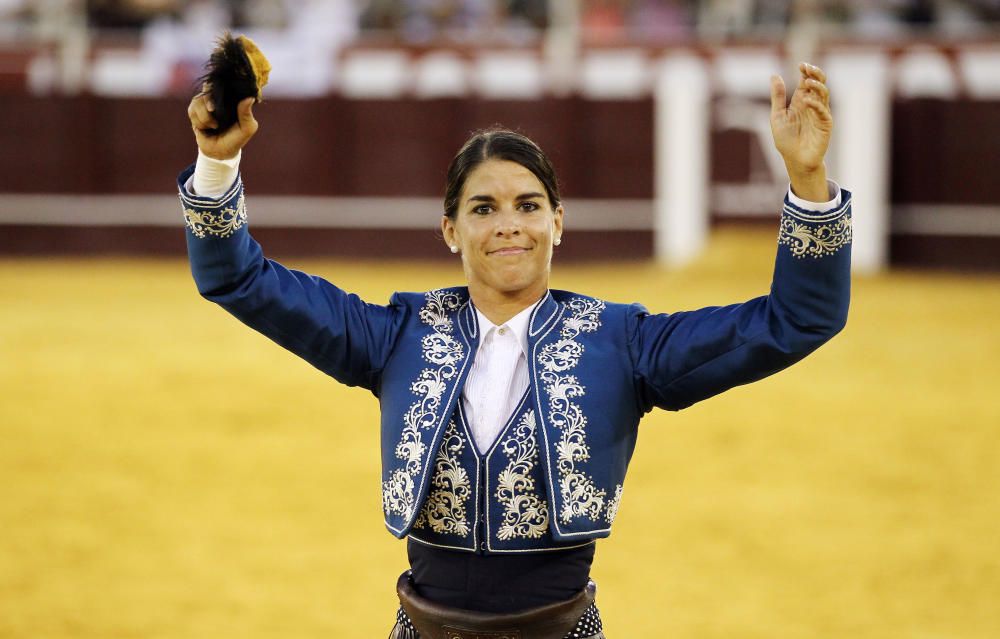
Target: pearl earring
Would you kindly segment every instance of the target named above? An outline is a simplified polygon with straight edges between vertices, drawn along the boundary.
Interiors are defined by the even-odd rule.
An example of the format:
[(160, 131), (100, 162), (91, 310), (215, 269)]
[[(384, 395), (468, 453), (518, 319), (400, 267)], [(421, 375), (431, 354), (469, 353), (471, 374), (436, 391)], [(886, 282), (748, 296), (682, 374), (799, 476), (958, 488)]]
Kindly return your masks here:
[(459, 252), (459, 248), (456, 246), (451, 244), (450, 249), (453, 254), (457, 254)]
[(561, 243), (561, 238), (557, 238), (559, 237), (555, 238), (554, 243), (555, 246), (559, 246)]

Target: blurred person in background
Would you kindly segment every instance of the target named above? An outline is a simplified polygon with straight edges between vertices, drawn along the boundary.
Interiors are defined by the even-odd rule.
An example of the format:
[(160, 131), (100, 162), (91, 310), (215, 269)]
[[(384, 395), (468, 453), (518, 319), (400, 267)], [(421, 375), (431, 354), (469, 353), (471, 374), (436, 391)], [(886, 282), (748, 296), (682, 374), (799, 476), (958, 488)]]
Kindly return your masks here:
[(177, 16), (184, 10), (187, 3), (183, 3), (178, 0), (87, 0), (87, 10), (90, 22), (93, 26), (103, 29), (127, 29), (138, 30), (157, 18), (168, 16)]
[(580, 18), (581, 28), (587, 35), (590, 40), (596, 43), (614, 43), (623, 39), (627, 10), (625, 0), (589, 0), (583, 4)]
[(199, 150), (197, 162), (178, 176), (191, 268), (200, 294), (344, 384), (364, 387), (380, 399), (385, 526), (397, 537), (406, 538), (410, 568), (396, 584), (401, 604), (391, 638), (517, 636), (525, 639), (604, 638), (589, 576), (597, 539), (608, 537), (620, 505), (627, 466), (635, 446), (640, 418), (655, 407), (676, 411), (738, 385), (758, 380), (800, 360), (839, 332), (846, 322), (850, 284), (850, 195), (826, 179), (824, 159), (833, 125), (823, 71), (802, 63), (797, 87), (787, 107), (784, 81), (775, 75), (771, 84), (773, 141), (785, 161), (790, 183), (783, 208), (771, 293), (743, 303), (688, 312), (651, 314), (640, 304), (619, 304), (549, 287), (551, 257), (564, 237), (564, 211), (554, 169), (541, 149), (526, 137), (500, 128), (479, 132), (466, 142), (448, 167), (441, 230), (448, 248), (461, 259), (467, 285), (421, 293), (394, 293), (388, 305), (369, 304), (322, 279), (289, 269), (267, 258), (249, 232), (242, 181), (238, 172), (242, 150), (257, 130), (250, 97), (239, 105), (239, 123), (219, 135), (208, 135), (217, 125), (205, 94), (193, 97), (188, 112)]
[(750, 31), (753, 20), (753, 2), (738, 0), (708, 0), (698, 3), (698, 25), (699, 33), (702, 37), (723, 36)]
[(149, 59), (174, 69), (169, 92), (189, 94), (217, 35), (236, 25), (268, 51), (272, 64), (281, 69), (269, 85), (269, 92), (275, 96), (316, 96), (329, 94), (335, 87), (339, 51), (346, 44), (354, 40), (358, 34), (359, 17), (355, 0), (255, 0), (251, 2), (224, 2), (220, 0), (199, 0), (187, 3), (178, 14), (163, 15), (148, 24), (142, 34), (143, 50)]
[(0, 0), (0, 39), (13, 41), (34, 39), (41, 41), (56, 40), (68, 30), (82, 29), (86, 26), (87, 4), (84, 0)]
[(635, 0), (627, 17), (629, 33), (632, 37), (645, 42), (679, 39), (689, 36), (693, 25), (693, 20), (688, 2), (681, 0)]
[(403, 19), (403, 7), (401, 3), (395, 0), (368, 0), (362, 3), (360, 11), (360, 27), (366, 31), (383, 31), (390, 32), (399, 29)]
[[(84, 77), (87, 53), (106, 31), (115, 42), (123, 35), (141, 33), (142, 62), (149, 69), (136, 80), (123, 77), (116, 93), (127, 94), (130, 81), (140, 96), (158, 91), (168, 94), (186, 93), (198, 76), (214, 35), (235, 26), (261, 43), (280, 70), (270, 88), (273, 95), (302, 97), (327, 95), (336, 90), (341, 49), (361, 37), (436, 45), (460, 44), (535, 43), (554, 23), (546, 0), (244, 0), (0, 0), (0, 39), (64, 42), (60, 59), (68, 78)], [(822, 33), (843, 31), (866, 38), (899, 38), (930, 33), (961, 37), (989, 35), (1000, 17), (1000, 0), (705, 0), (583, 0), (577, 12), (569, 12), (585, 45), (621, 45), (652, 44), (685, 39), (695, 34), (711, 39), (761, 36), (784, 40), (793, 50), (808, 58), (813, 49), (793, 46), (789, 41), (816, 42)], [(66, 86), (82, 86), (82, 80), (69, 82)], [(88, 35), (83, 19), (94, 33)]]
[(8, 39), (13, 39), (24, 25), (30, 24), (35, 19), (35, 12), (31, 2), (27, 0), (0, 0), (0, 37)]
[(966, 35), (986, 31), (1000, 19), (1000, 0), (844, 0), (843, 13), (850, 17), (851, 32), (874, 38), (899, 37), (915, 34), (923, 35), (930, 32), (936, 32), (946, 35)]
[(426, 42), (436, 40), (467, 40), (478, 37), (484, 37), (490, 40), (518, 38), (519, 34), (544, 30), (548, 25), (548, 2), (544, 0), (368, 0), (361, 5), (361, 28), (366, 31), (391, 33), (411, 42)]

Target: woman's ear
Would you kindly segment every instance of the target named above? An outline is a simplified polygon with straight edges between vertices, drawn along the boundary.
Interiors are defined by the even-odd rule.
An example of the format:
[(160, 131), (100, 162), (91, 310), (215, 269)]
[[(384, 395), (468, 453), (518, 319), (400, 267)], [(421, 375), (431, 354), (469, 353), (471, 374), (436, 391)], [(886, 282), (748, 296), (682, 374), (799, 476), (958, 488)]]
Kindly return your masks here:
[(458, 246), (455, 228), (453, 220), (448, 215), (443, 215), (441, 221), (441, 229), (443, 238), (445, 242), (449, 247), (453, 253), (457, 253)]
[(553, 217), (554, 228), (553, 241), (561, 240), (563, 231), (564, 206), (560, 203), (556, 208), (554, 212), (554, 219)]

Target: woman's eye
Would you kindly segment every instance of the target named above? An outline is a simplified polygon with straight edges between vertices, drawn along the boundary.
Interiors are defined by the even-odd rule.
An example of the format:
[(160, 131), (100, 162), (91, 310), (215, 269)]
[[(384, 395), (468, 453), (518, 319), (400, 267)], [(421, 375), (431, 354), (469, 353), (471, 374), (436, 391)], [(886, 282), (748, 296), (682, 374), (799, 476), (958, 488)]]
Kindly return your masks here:
[(528, 201), (521, 204), (521, 210), (528, 212), (533, 212), (539, 209), (539, 205), (533, 202)]
[(488, 214), (492, 211), (492, 207), (488, 205), (481, 205), (472, 209), (473, 214), (483, 215)]

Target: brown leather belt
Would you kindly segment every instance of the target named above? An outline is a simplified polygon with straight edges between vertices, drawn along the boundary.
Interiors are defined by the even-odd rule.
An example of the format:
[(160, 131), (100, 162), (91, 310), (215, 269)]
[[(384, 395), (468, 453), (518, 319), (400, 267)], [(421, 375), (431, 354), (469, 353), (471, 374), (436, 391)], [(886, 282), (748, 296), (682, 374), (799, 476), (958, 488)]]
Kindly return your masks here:
[(563, 639), (573, 628), (595, 598), (596, 586), (592, 580), (586, 588), (570, 600), (511, 614), (495, 614), (470, 611), (447, 607), (436, 604), (419, 595), (410, 580), (410, 572), (404, 572), (397, 581), (397, 591), (401, 605), (422, 639)]

